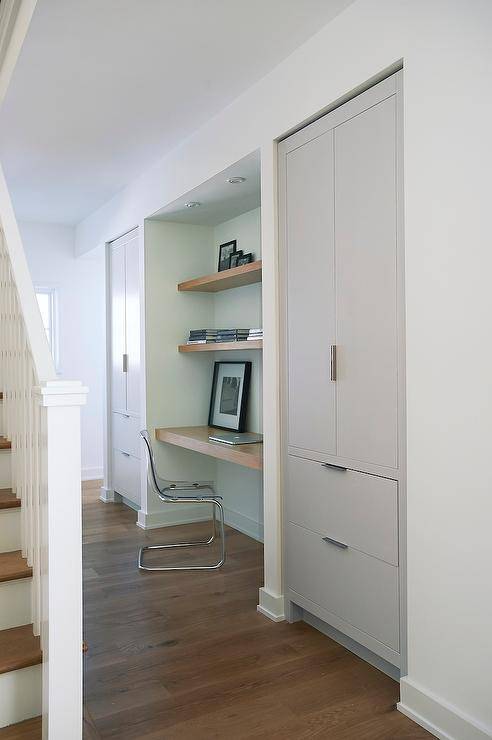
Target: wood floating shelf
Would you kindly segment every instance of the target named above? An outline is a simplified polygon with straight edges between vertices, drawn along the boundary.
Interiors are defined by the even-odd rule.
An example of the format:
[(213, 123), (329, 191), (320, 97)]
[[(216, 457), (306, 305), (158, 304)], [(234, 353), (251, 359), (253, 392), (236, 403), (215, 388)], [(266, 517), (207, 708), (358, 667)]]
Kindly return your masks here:
[(217, 431), (217, 430), (207, 426), (195, 426), (193, 427), (163, 428), (156, 428), (155, 433), (156, 439), (162, 442), (188, 449), (219, 459), (257, 470), (261, 470), (263, 466), (263, 444), (259, 443), (240, 445), (228, 445), (224, 443), (209, 441), (209, 435)]
[(262, 260), (257, 261), (209, 275), (196, 278), (178, 284), (178, 291), (211, 292), (217, 292), (256, 283), (261, 282), (262, 278)]
[(178, 346), (178, 351), (182, 353), (195, 352), (233, 351), (234, 350), (255, 350), (262, 349), (263, 345), (263, 340), (250, 340), (248, 341), (222, 342), (214, 342), (199, 344), (183, 344)]

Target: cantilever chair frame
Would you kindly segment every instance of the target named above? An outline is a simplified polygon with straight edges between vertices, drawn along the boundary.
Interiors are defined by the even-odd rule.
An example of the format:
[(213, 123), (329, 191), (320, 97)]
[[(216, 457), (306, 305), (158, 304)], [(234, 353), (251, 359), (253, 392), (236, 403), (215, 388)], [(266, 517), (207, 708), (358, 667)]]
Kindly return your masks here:
[[(166, 481), (158, 476), (150, 437), (147, 430), (142, 430), (140, 433), (144, 441), (148, 460), (148, 480), (155, 493), (164, 503), (175, 504), (193, 504), (202, 503), (212, 505), (213, 515), (212, 521), (213, 527), (211, 536), (206, 540), (159, 545), (148, 545), (140, 548), (138, 558), (138, 566), (140, 570), (157, 572), (168, 571), (215, 570), (221, 567), (225, 561), (225, 546), (224, 511), (222, 503), (222, 497), (215, 494), (212, 481), (197, 481), (193, 482), (185, 481)], [(177, 548), (213, 545), (217, 537), (217, 512), (219, 516), (219, 524), (221, 547), (219, 560), (215, 564), (207, 565), (150, 566), (144, 564), (144, 553), (149, 550), (165, 550)], [(193, 491), (194, 495), (176, 495)], [(165, 484), (164, 486), (159, 485), (159, 481)]]

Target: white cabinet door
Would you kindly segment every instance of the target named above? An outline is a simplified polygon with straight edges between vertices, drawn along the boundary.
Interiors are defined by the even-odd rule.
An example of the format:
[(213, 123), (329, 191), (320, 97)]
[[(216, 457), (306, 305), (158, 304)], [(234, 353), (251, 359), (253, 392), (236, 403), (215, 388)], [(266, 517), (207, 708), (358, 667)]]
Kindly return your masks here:
[(127, 412), (139, 415), (140, 411), (140, 296), (139, 273), (139, 248), (137, 231), (135, 237), (126, 243), (126, 352), (128, 357), (127, 368)]
[(333, 131), (329, 132), (288, 153), (285, 166), (285, 233), (287, 246), (288, 298), (288, 352), (289, 356), (288, 379), (289, 444), (296, 447), (336, 455), (335, 383), (330, 380), (330, 346), (335, 343), (334, 246), (333, 141)]
[(398, 358), (397, 315), (396, 168), (396, 103), (394, 95), (336, 127), (334, 135), (335, 167), (335, 219), (337, 371), (337, 452), (339, 456), (393, 468), (397, 468), (397, 362)]
[(123, 364), (123, 358), (126, 351), (126, 325), (125, 315), (126, 311), (125, 264), (125, 245), (117, 243), (110, 247), (110, 280), (111, 302), (111, 388), (112, 410), (125, 411), (127, 407), (126, 376)]

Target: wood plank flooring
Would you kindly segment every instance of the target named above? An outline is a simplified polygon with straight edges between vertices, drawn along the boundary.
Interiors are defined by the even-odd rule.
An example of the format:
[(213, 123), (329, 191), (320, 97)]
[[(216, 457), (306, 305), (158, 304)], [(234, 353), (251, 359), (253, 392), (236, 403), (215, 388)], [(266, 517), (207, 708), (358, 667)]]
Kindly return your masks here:
[[(138, 740), (280, 739), (328, 738), (332, 740), (419, 740), (432, 737), (393, 708), (398, 698), (398, 684), (306, 624), (275, 624), (256, 612), (258, 589), (262, 582), (262, 545), (232, 529), (227, 530), (228, 559), (224, 567), (217, 572), (140, 573), (135, 565), (138, 545), (204, 535), (204, 524), (144, 532), (135, 526), (136, 514), (121, 504), (101, 504), (96, 488), (84, 490), (84, 585), (85, 638), (89, 647), (85, 659), (85, 704), (93, 723), (83, 732), (86, 739)], [(195, 553), (157, 553), (158, 558), (204, 559), (215, 554), (195, 547)]]

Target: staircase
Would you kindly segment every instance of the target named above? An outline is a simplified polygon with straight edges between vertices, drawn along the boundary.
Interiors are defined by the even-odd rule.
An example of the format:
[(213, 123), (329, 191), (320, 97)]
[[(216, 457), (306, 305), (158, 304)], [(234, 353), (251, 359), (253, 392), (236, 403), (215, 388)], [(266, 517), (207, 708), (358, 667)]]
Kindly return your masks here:
[(0, 170), (0, 728), (24, 723), (7, 731), (9, 737), (23, 737), (23, 727), (35, 727), (45, 740), (82, 740), (82, 570), (81, 547), (80, 414), (80, 406), (85, 402), (86, 390), (79, 382), (61, 381), (57, 379), (5, 181)]

